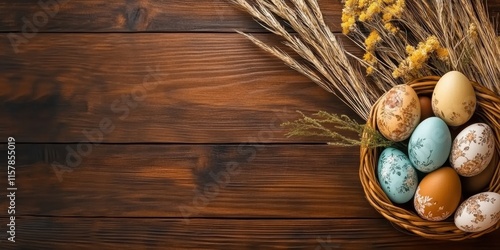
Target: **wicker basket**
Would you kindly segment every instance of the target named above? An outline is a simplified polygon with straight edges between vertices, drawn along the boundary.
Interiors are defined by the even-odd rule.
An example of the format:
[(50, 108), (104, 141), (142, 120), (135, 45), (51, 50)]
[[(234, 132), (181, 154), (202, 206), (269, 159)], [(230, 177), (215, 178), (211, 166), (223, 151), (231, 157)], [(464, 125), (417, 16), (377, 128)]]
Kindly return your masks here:
[[(377, 179), (376, 174), (377, 159), (380, 149), (371, 149), (362, 147), (360, 153), (360, 168), (359, 173), (361, 182), (367, 199), (374, 208), (394, 225), (400, 228), (405, 232), (431, 239), (450, 240), (462, 240), (470, 238), (475, 238), (487, 233), (494, 231), (500, 227), (500, 222), (494, 226), (484, 231), (475, 233), (469, 233), (461, 231), (454, 225), (453, 218), (440, 222), (428, 221), (421, 218), (412, 210), (408, 210), (392, 203), (382, 190)], [(477, 84), (473, 83), (477, 98), (477, 103), (476, 114), (489, 124), (495, 133), (496, 153), (500, 155), (500, 97), (488, 89)], [(439, 78), (436, 76), (429, 76), (414, 81), (408, 84), (419, 94), (431, 94)], [(500, 161), (499, 161), (492, 179), (487, 189), (494, 192), (500, 193)], [(376, 128), (376, 108), (379, 102), (377, 101), (372, 108), (367, 124)], [(366, 133), (362, 136), (368, 136)]]

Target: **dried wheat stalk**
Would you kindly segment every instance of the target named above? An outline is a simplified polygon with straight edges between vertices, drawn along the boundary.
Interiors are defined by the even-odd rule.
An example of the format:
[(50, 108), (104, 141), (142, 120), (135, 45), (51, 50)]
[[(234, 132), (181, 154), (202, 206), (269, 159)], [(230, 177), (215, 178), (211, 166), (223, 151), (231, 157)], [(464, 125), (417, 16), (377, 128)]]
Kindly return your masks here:
[[(365, 120), (368, 118), (369, 110), (382, 93), (394, 86), (422, 76), (431, 75), (442, 75), (451, 70), (461, 71), (472, 80), (500, 94), (500, 43), (482, 0), (417, 0), (413, 1), (397, 0), (345, 0), (342, 26), (353, 42), (365, 50), (366, 54), (363, 58), (359, 58), (345, 51), (339, 41), (326, 25), (316, 0), (230, 0), (252, 16), (268, 30), (284, 39), (284, 44), (308, 62), (305, 64), (298, 61), (278, 48), (269, 46), (251, 35), (245, 34), (253, 43), (272, 54), (328, 91), (336, 95)], [(289, 33), (278, 19), (283, 19), (297, 34)], [(358, 68), (361, 64), (367, 68), (368, 77)], [(355, 58), (360, 64), (353, 64), (348, 58)]]
[[(465, 74), (472, 80), (500, 94), (500, 44), (496, 34), (496, 27), (490, 20), (483, 0), (424, 0), (418, 1), (390, 0), (386, 1), (374, 0), (365, 0), (363, 8), (348, 12), (348, 17), (365, 15), (369, 5), (380, 5), (380, 10), (368, 19), (350, 26), (349, 33), (355, 42), (369, 53), (366, 30), (376, 31), (380, 39), (374, 46), (375, 64), (372, 79), (378, 84), (386, 84), (395, 85), (427, 75), (442, 75), (451, 70), (457, 70)], [(429, 58), (423, 62), (407, 56), (407, 48), (410, 44), (416, 50), (417, 44), (429, 41), (430, 38), (435, 38), (435, 47), (419, 50), (429, 54)], [(389, 20), (384, 20), (385, 10), (392, 8), (393, 12), (396, 5), (400, 9), (400, 16), (394, 16)], [(345, 3), (357, 7), (361, 1), (352, 0)], [(432, 49), (442, 49), (441, 51), (446, 53), (440, 58), (438, 53), (433, 53)], [(385, 26), (388, 22), (391, 26), (400, 30), (395, 32)], [(406, 61), (408, 65), (401, 64)]]
[[(266, 28), (271, 32), (282, 37), (285, 45), (289, 47), (309, 63), (307, 65), (296, 60), (291, 56), (277, 48), (269, 46), (251, 35), (245, 34), (250, 40), (263, 49), (279, 58), (289, 66), (308, 77), (326, 90), (336, 95), (362, 118), (366, 120), (372, 105), (385, 90), (369, 85), (366, 78), (356, 65), (349, 61), (349, 56), (353, 56), (344, 50), (341, 44), (325, 23), (320, 8), (315, 0), (293, 0), (289, 1), (279, 0), (260, 0), (256, 1), (240, 0), (230, 0), (251, 15)], [(292, 34), (279, 22), (278, 18), (284, 19), (297, 34)]]

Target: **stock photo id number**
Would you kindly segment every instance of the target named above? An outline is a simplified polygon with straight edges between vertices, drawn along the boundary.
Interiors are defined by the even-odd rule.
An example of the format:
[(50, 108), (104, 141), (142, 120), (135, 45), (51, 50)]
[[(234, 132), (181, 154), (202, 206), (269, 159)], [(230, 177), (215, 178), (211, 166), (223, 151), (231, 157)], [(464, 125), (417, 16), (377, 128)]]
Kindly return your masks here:
[(7, 212), (9, 220), (7, 225), (8, 229), (7, 233), (8, 235), (8, 240), (11, 242), (15, 242), (16, 234), (16, 194), (17, 190), (16, 183), (16, 149), (15, 138), (9, 136), (7, 144), (7, 185), (7, 197), (9, 206)]

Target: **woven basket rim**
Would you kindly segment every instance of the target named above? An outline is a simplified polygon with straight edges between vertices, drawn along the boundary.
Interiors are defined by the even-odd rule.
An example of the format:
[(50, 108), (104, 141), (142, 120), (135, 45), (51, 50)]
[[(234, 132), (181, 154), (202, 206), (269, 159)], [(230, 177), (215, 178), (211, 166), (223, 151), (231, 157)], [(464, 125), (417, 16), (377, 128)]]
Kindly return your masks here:
[[(408, 234), (421, 236), (428, 239), (450, 240), (457, 241), (481, 236), (500, 228), (500, 221), (494, 226), (484, 231), (472, 233), (465, 232), (457, 228), (454, 223), (448, 219), (440, 222), (430, 221), (423, 219), (414, 212), (393, 204), (385, 194), (379, 184), (376, 175), (377, 155), (381, 149), (374, 149), (361, 147), (360, 152), (360, 161), (359, 176), (366, 198), (373, 208), (392, 223), (392, 224)], [(500, 97), (490, 90), (474, 82), (472, 84), (476, 92), (477, 104), (476, 113), (492, 128), (495, 135), (495, 148), (497, 156), (500, 156)], [(429, 76), (420, 78), (408, 83), (418, 94), (431, 94), (435, 85), (440, 78), (439, 76)], [(497, 157), (498, 160), (495, 172), (489, 185), (485, 191), (500, 192), (500, 157)], [(372, 107), (366, 124), (376, 129), (376, 112), (380, 98)], [(363, 133), (363, 137), (367, 137), (368, 133)]]

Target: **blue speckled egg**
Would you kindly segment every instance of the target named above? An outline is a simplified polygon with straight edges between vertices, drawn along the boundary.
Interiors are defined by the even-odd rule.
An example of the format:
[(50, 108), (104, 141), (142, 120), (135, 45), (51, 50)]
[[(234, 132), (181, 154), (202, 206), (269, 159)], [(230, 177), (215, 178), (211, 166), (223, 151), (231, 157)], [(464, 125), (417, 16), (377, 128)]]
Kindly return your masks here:
[(407, 156), (400, 150), (393, 148), (385, 148), (381, 154), (378, 161), (377, 172), (378, 177), (381, 187), (390, 200), (395, 203), (405, 203), (412, 199), (418, 185), (417, 172), (411, 164)]
[(437, 117), (430, 117), (421, 122), (414, 130), (410, 138), (408, 146), (408, 154), (412, 165), (417, 169), (425, 173), (431, 172), (442, 166), (448, 158), (451, 148), (451, 134), (445, 122), (441, 119)]

